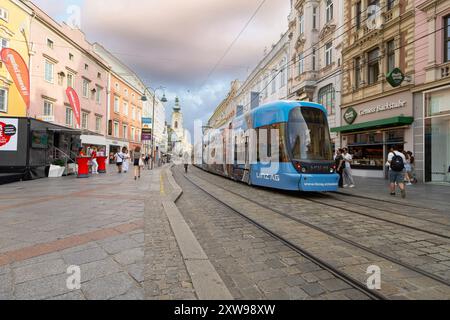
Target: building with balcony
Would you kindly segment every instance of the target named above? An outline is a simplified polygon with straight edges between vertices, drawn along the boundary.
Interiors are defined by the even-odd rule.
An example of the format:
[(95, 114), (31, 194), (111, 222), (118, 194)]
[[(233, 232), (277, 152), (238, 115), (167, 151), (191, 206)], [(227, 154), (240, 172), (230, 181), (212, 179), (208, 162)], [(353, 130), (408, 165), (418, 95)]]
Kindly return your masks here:
[(390, 147), (394, 145), (400, 145), (406, 150), (413, 150), (414, 144), (412, 125), (414, 118), (412, 93), (415, 65), (415, 0), (350, 0), (344, 2), (345, 17), (344, 21), (345, 35), (342, 51), (342, 70), (343, 74), (341, 94), (341, 126), (331, 130), (341, 134), (341, 145), (349, 148), (354, 160), (353, 165), (355, 175), (374, 177), (387, 177), (386, 162)]
[(414, 108), (415, 119), (414, 126), (414, 147), (416, 162), (416, 170), (419, 180), (427, 182), (450, 183), (450, 1), (426, 0), (416, 0), (415, 5), (415, 69)]
[[(344, 0), (326, 0), (322, 1), (312, 0), (297, 0), (291, 2), (291, 12), (289, 16), (289, 25), (290, 53), (289, 61), (288, 94), (289, 99), (308, 101), (312, 101), (323, 104), (327, 109), (330, 128), (334, 128), (339, 125), (341, 98), (340, 92), (342, 75), (342, 47), (345, 34), (344, 21)], [(332, 133), (332, 140), (334, 145), (339, 146), (340, 142), (337, 133)]]

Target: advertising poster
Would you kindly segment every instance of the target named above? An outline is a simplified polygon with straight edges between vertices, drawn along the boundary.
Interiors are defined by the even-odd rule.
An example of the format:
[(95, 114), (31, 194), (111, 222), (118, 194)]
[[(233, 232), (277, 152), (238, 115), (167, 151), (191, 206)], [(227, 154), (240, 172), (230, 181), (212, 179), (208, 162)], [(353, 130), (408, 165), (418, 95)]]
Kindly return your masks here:
[(28, 68), (26, 63), (20, 54), (16, 51), (12, 49), (8, 48), (3, 48), (0, 53), (1, 60), (5, 63), (7, 69), (10, 74), (24, 101), (28, 109), (30, 105), (30, 82)]
[(6, 118), (0, 118), (0, 151), (17, 151), (18, 133), (18, 119)]

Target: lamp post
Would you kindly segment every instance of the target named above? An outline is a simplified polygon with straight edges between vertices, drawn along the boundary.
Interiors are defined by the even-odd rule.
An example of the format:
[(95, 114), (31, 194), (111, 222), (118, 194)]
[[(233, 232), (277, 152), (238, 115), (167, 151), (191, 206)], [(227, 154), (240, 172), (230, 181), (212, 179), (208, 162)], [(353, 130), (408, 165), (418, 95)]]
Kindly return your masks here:
[(144, 94), (141, 99), (144, 102), (148, 101), (148, 100), (145, 94), (146, 91), (153, 95), (152, 114), (152, 123), (151, 144), (151, 149), (152, 153), (151, 164), (151, 169), (153, 170), (154, 169), (155, 153), (155, 140), (154, 135), (155, 115), (156, 91), (161, 90), (163, 91), (163, 96), (161, 100), (160, 101), (164, 103), (167, 102), (164, 91), (164, 87), (161, 86), (155, 89), (154, 89), (150, 87), (146, 87), (144, 91)]

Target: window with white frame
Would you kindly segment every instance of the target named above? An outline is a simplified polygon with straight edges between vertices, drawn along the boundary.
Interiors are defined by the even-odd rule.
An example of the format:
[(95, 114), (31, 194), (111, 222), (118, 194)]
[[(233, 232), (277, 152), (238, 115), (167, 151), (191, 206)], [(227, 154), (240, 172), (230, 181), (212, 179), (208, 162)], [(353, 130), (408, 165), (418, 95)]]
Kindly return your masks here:
[(302, 53), (300, 53), (298, 58), (299, 60), (299, 75), (303, 74), (305, 72), (304, 65), (305, 67), (304, 62), (305, 62), (304, 59), (304, 54)]
[(74, 86), (74, 75), (70, 73), (67, 73), (67, 87), (69, 87), (73, 88)]
[(312, 53), (312, 71), (316, 71), (316, 48), (313, 48)]
[(127, 97), (128, 97), (128, 89), (124, 89), (124, 96)]
[(97, 104), (101, 104), (101, 103), (102, 88), (101, 87), (97, 85), (96, 88), (95, 99)]
[(128, 116), (129, 113), (128, 108), (128, 102), (125, 102), (124, 100), (123, 107), (123, 111), (124, 115)]
[(312, 17), (313, 19), (312, 24), (313, 24), (312, 28), (315, 29), (317, 29), (317, 7), (313, 7)]
[(303, 12), (299, 17), (299, 34), (302, 35), (304, 34), (305, 27), (304, 24), (305, 20), (304, 22), (304, 17)]
[(8, 22), (9, 18), (9, 14), (8, 10), (7, 10), (4, 8), (0, 7), (0, 19), (4, 20), (4, 21)]
[(128, 127), (127, 125), (123, 125), (123, 139), (127, 139), (128, 137)]
[(53, 83), (54, 81), (54, 64), (51, 62), (47, 60), (45, 60), (45, 81), (50, 82), (48, 83)]
[(272, 92), (270, 93), (274, 94), (276, 91), (276, 84), (277, 80), (276, 82), (277, 73), (275, 69), (274, 71), (273, 69), (271, 78), (272, 84)]
[(87, 112), (82, 112), (82, 118), (81, 125), (82, 129), (86, 129), (86, 130), (88, 129), (88, 125), (89, 115)]
[(98, 134), (101, 130), (101, 127), (102, 117), (98, 116), (96, 116), (95, 126), (95, 130)]
[(328, 66), (332, 64), (332, 43), (330, 42), (326, 44), (325, 49), (325, 60), (326, 66)]
[(73, 111), (71, 107), (66, 107), (66, 117), (65, 122), (66, 126), (73, 127)]
[(47, 39), (47, 47), (51, 49), (55, 48), (54, 47), (54, 41), (48, 38)]
[(9, 46), (9, 42), (8, 39), (7, 39), (0, 37), (0, 52), (1, 50), (1, 49), (6, 48), (10, 47)]
[(132, 119), (135, 120), (135, 116), (136, 116), (135, 112), (135, 108), (133, 105), (132, 110)]
[(119, 138), (119, 122), (114, 121), (116, 122), (114, 122), (113, 131), (114, 137)]
[(44, 108), (43, 115), (47, 117), (49, 116), (53, 116), (54, 114), (53, 103), (49, 101), (45, 100), (44, 103)]
[(133, 126), (131, 129), (131, 140), (134, 141), (136, 140), (135, 137), (136, 139), (135, 134), (135, 129)]
[(116, 113), (120, 113), (120, 100), (118, 96), (115, 96), (114, 99), (114, 112)]
[(82, 91), (83, 97), (88, 98), (89, 98), (89, 81), (87, 79), (83, 79)]
[(286, 71), (285, 60), (283, 60), (280, 64), (280, 71), (281, 69), (280, 78), (280, 87), (283, 88), (286, 84)]
[(4, 88), (0, 88), (0, 112), (5, 112), (5, 114), (8, 110), (8, 90)]
[(333, 1), (331, 0), (327, 0), (326, 3), (326, 22), (328, 22), (333, 19)]
[(140, 121), (141, 119), (141, 110), (138, 109), (137, 112), (137, 120)]
[(138, 128), (137, 133), (137, 141), (140, 142), (141, 142), (141, 132)]

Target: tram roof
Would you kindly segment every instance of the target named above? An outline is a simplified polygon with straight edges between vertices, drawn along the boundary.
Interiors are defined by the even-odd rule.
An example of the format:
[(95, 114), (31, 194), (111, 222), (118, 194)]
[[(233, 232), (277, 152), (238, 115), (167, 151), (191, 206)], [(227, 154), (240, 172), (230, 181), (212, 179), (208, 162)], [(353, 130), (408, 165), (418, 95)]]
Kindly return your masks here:
[(283, 101), (278, 101), (262, 105), (250, 111), (250, 114), (253, 118), (253, 122), (255, 127), (259, 127), (282, 122), (287, 122), (289, 118), (290, 111), (295, 108), (300, 107), (308, 107), (320, 109), (322, 111), (327, 115), (327, 111), (325, 107), (319, 104), (311, 102), (299, 101), (289, 101), (285, 100)]

